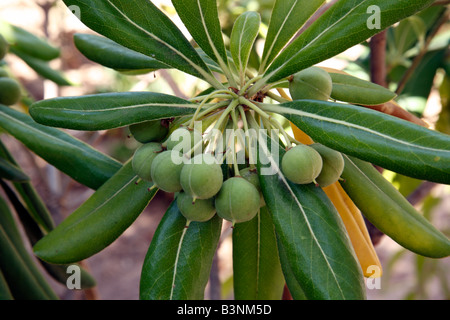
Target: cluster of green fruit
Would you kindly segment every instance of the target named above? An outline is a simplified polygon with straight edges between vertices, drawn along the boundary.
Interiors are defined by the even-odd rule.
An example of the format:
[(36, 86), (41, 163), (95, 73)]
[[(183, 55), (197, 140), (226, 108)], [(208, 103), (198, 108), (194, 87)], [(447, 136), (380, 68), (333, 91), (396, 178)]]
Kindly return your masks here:
[[(256, 215), (259, 209), (263, 204), (263, 199), (259, 187), (259, 179), (256, 171), (249, 168), (241, 169), (238, 175), (225, 179), (222, 166), (211, 153), (203, 153), (196, 155), (190, 159), (185, 158), (179, 150), (186, 146), (181, 145), (187, 141), (192, 147), (195, 141), (201, 140), (202, 136), (200, 132), (183, 127), (178, 128), (162, 143), (168, 128), (161, 125), (161, 121), (157, 120), (131, 126), (130, 131), (136, 139), (144, 144), (137, 149), (132, 160), (133, 170), (143, 180), (153, 182), (155, 187), (167, 192), (176, 193), (178, 208), (188, 221), (197, 221), (202, 222), (211, 219), (216, 213), (222, 218), (232, 222), (233, 224), (250, 220)], [(176, 141), (174, 137), (182, 137)]]
[[(201, 222), (209, 220), (217, 213), (221, 218), (230, 221), (234, 224), (251, 220), (265, 204), (260, 187), (258, 174), (255, 168), (245, 165), (240, 167), (239, 171), (230, 177), (224, 173), (224, 167), (211, 153), (202, 153), (188, 158), (179, 150), (191, 150), (196, 142), (202, 140), (202, 133), (196, 130), (185, 127), (178, 128), (169, 135), (169, 127), (164, 120), (155, 120), (129, 126), (130, 131), (134, 138), (143, 144), (136, 150), (132, 160), (133, 169), (140, 179), (151, 182), (158, 188), (168, 193), (176, 193), (178, 208), (187, 220)], [(281, 168), (285, 176), (293, 183), (304, 184), (315, 183), (323, 187), (330, 185), (339, 179), (344, 166), (344, 162), (341, 154), (320, 144), (316, 143), (309, 146), (299, 144), (287, 151), (281, 160)]]
[[(8, 106), (12, 105), (16, 103), (20, 100), (21, 94), (21, 88), (19, 83), (14, 79), (10, 78), (8, 74), (4, 69), (0, 68), (0, 104), (6, 105)], [(3, 60), (9, 49), (9, 44), (5, 39), (0, 33), (0, 60)]]

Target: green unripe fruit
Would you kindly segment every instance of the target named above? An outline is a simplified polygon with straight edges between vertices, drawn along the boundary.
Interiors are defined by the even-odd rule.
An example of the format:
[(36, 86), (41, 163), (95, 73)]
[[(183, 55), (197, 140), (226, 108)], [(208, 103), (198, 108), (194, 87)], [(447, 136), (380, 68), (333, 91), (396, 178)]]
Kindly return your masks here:
[(9, 49), (9, 45), (5, 38), (0, 34), (0, 60), (2, 60), (6, 55)]
[(319, 153), (314, 149), (306, 145), (297, 145), (286, 152), (283, 157), (281, 163), (281, 168), (284, 175), (292, 182), (298, 184), (308, 184), (314, 182), (322, 170), (323, 162)]
[(260, 207), (264, 207), (265, 205), (265, 200), (262, 194), (261, 189), (259, 177), (257, 171), (248, 167), (241, 170), (240, 171), (240, 176), (242, 177), (254, 185), (257, 189), (260, 194)]
[(164, 191), (171, 193), (181, 191), (182, 189), (180, 182), (180, 175), (182, 168), (184, 164), (181, 160), (183, 156), (181, 153), (174, 151), (168, 150), (160, 153), (154, 158), (151, 167), (151, 178), (154, 184), (159, 188)]
[(316, 179), (317, 183), (322, 187), (325, 187), (330, 185), (337, 181), (340, 177), (344, 169), (344, 161), (343, 157), (341, 153), (335, 150), (329, 148), (319, 143), (315, 143), (309, 146), (313, 148), (320, 154), (322, 159), (323, 163), (322, 169), (319, 175)]
[(188, 194), (195, 199), (206, 199), (211, 198), (217, 194), (221, 188), (223, 183), (223, 175), (221, 166), (217, 162), (214, 156), (210, 154), (201, 154), (192, 158), (190, 162), (186, 163), (181, 170), (180, 180), (182, 188)]
[(1, 68), (0, 69), (0, 78), (7, 77), (9, 77), (9, 75), (7, 71), (5, 69)]
[(332, 90), (332, 80), (329, 74), (324, 70), (318, 67), (310, 67), (299, 72), (294, 75), (289, 85), (289, 89), (291, 96), (293, 100), (307, 99), (328, 101), (330, 97)]
[(172, 132), (172, 133), (169, 137), (165, 142), (167, 149), (172, 150), (176, 150), (180, 152), (185, 153), (195, 146), (194, 145), (202, 140), (202, 135), (199, 131), (195, 130), (191, 130), (184, 128), (179, 128)]
[(0, 104), (6, 105), (8, 106), (12, 105), (16, 103), (20, 100), (21, 94), (21, 89), (19, 84), (16, 80), (9, 78), (4, 77), (6, 78), (0, 78)]
[(163, 140), (167, 135), (169, 131), (168, 126), (164, 125), (161, 120), (155, 120), (151, 121), (148, 121), (141, 123), (134, 124), (129, 126), (129, 130), (130, 132), (136, 140), (142, 143), (157, 142)]
[(233, 223), (233, 224), (248, 221), (255, 217), (260, 207), (260, 194), (254, 185), (242, 177), (237, 176), (228, 179), (224, 182), (220, 191), (215, 198), (215, 205), (217, 213), (220, 217)]
[(209, 220), (215, 215), (216, 211), (213, 198), (207, 199), (195, 199), (195, 203), (193, 198), (189, 195), (184, 192), (180, 192), (177, 197), (177, 205), (180, 211), (187, 220), (190, 221), (204, 222)]
[(152, 181), (151, 174), (151, 168), (153, 161), (157, 155), (163, 151), (163, 149), (160, 143), (153, 142), (142, 145), (135, 152), (132, 159), (132, 166), (135, 173), (142, 179), (146, 181)]

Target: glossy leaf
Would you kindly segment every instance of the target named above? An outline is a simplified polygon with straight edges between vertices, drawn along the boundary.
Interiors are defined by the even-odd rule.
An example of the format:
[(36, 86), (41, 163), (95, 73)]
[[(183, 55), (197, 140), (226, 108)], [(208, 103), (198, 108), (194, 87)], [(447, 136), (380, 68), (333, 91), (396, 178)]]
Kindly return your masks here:
[(278, 106), (266, 106), (264, 110), (277, 112), (283, 115), (317, 142), (344, 153), (378, 165), (384, 168), (415, 178), (450, 184), (450, 137), (446, 135), (380, 112), (356, 106), (327, 102), (308, 100), (299, 100), (282, 104)]
[(168, 118), (193, 114), (198, 106), (180, 98), (171, 95), (149, 92), (125, 92), (121, 93), (110, 93), (70, 97), (61, 97), (40, 101), (33, 104), (30, 109), (30, 114), (36, 122), (50, 126), (79, 130), (101, 130), (127, 126), (131, 124), (138, 123), (149, 120)]
[(344, 172), (342, 174), (343, 181), (340, 182), (344, 189), (368, 220), (377, 228), (402, 246), (418, 254), (429, 257), (436, 258), (442, 258), (450, 255), (450, 240), (441, 232), (437, 229), (406, 200), (399, 191), (376, 170), (371, 164), (352, 157), (344, 156), (345, 164)]
[(216, 0), (172, 0), (172, 3), (177, 11), (177, 13), (192, 36), (199, 46), (208, 56), (220, 65), (224, 65), (227, 61), (227, 57), (221, 29), (218, 15), (217, 2)]
[(122, 165), (117, 161), (106, 155), (94, 149), (85, 143), (58, 129), (48, 127), (35, 123), (32, 118), (27, 115), (2, 105), (0, 105), (0, 127), (25, 145), (36, 154), (61, 171), (65, 173), (77, 181), (91, 188), (96, 189), (99, 187), (120, 169)]
[[(47, 232), (54, 228), (54, 224), (53, 219), (48, 209), (42, 200), (34, 187), (31, 182), (27, 181), (28, 182), (17, 182), (13, 183), (15, 189), (19, 194), (26, 207), (33, 218), (39, 225), (43, 230)], [(0, 140), (0, 157), (19, 167), (19, 165), (12, 155), (3, 143)]]
[(20, 27), (11, 24), (5, 21), (0, 20), (0, 34), (2, 34), (11, 46), (18, 49), (27, 54), (38, 59), (47, 61), (52, 60), (60, 56), (60, 50), (47, 42), (47, 40), (37, 36), (26, 30)]
[(284, 250), (282, 245), (278, 244), (278, 248), (279, 256), (282, 268), (282, 271), (290, 294), (293, 300), (305, 300), (307, 299), (305, 294), (294, 273), (292, 269), (288, 258)]
[[(33, 218), (29, 211), (22, 203), (11, 188), (7, 184), (0, 180), (1, 185), (10, 202), (13, 206), (16, 212), (20, 222), (24, 230), (29, 243), (32, 246), (44, 236), (44, 232)], [(67, 285), (67, 279), (71, 276), (67, 272), (69, 265), (60, 265), (50, 264), (39, 259), (39, 262), (53, 279), (64, 285)], [(32, 263), (28, 252), (25, 248), (24, 244), (20, 238), (14, 237), (13, 243), (30, 268), (34, 268), (33, 272), (38, 273), (38, 269), (34, 266), (34, 262)], [(80, 288), (83, 289), (94, 287), (96, 283), (95, 279), (82, 267), (78, 265), (80, 269)], [(12, 235), (20, 233), (14, 224), (10, 224), (9, 228), (16, 231)], [(13, 220), (11, 216), (9, 220)]]
[(100, 64), (106, 67), (114, 69), (118, 71), (143, 70), (151, 71), (152, 70), (172, 68), (172, 67), (155, 59), (125, 47), (107, 38), (90, 34), (74, 34), (74, 44), (81, 53), (90, 60)]
[(4, 179), (12, 181), (21, 182), (29, 181), (29, 177), (19, 168), (15, 165), (3, 158), (0, 158), (0, 177)]
[(354, 77), (353, 76), (339, 73), (335, 73), (329, 72), (333, 83), (332, 88), (331, 98), (340, 101), (348, 102), (353, 104), (368, 105), (379, 105), (390, 101), (396, 97), (396, 94), (385, 88), (377, 84)]
[(63, 0), (68, 7), (75, 6), (79, 8), (81, 21), (91, 29), (121, 45), (156, 59), (175, 68), (205, 80), (216, 87), (223, 87), (214, 77), (203, 61), (182, 33), (170, 19), (150, 1), (144, 0), (95, 0), (91, 1), (81, 0)]
[(238, 17), (234, 23), (230, 40), (230, 50), (235, 64), (242, 77), (245, 73), (252, 48), (258, 34), (261, 21), (259, 13), (250, 11), (244, 13)]
[[(434, 0), (414, 0), (408, 1), (386, 0), (365, 0), (359, 1), (347, 0), (337, 2), (314, 22), (279, 55), (265, 73), (262, 82), (270, 83), (289, 76), (301, 70), (332, 57), (366, 40), (393, 24), (429, 6)], [(378, 26), (375, 22), (379, 22)]]
[(151, 243), (143, 264), (140, 283), (140, 299), (145, 300), (196, 300), (204, 298), (204, 292), (209, 278), (212, 262), (218, 243), (221, 231), (222, 219), (216, 215), (210, 220), (206, 222), (191, 222), (188, 228), (185, 228), (187, 221), (179, 211), (175, 201), (173, 201), (160, 222)]
[[(289, 265), (282, 269), (289, 268), (308, 299), (331, 299), (335, 300), (350, 299), (365, 299), (365, 291), (362, 272), (359, 265), (342, 221), (338, 213), (324, 192), (313, 184), (305, 185), (294, 184), (288, 181), (281, 171), (275, 158), (268, 152), (269, 148), (259, 141), (261, 148), (258, 157), (258, 165), (261, 187), (266, 203), (271, 214), (280, 245), (283, 249)], [(267, 167), (261, 164), (270, 164), (275, 174), (263, 173), (262, 169)], [(280, 149), (280, 159), (285, 153)]]
[(262, 59), (260, 72), (263, 72), (270, 64), (283, 48), (315, 12), (325, 1), (323, 0), (277, 0), (274, 5), (271, 16), (270, 22), (268, 28)]
[(80, 261), (94, 255), (108, 246), (120, 236), (135, 220), (145, 208), (156, 193), (157, 189), (147, 190), (153, 184), (142, 181), (137, 184), (138, 177), (133, 171), (131, 162), (129, 162), (103, 185), (85, 202), (53, 230), (35, 244), (33, 250), (38, 257), (47, 262), (59, 264), (66, 264)]
[(69, 86), (73, 84), (67, 79), (63, 73), (50, 67), (47, 61), (34, 57), (26, 53), (19, 49), (13, 47), (9, 50), (20, 58), (31, 68), (38, 74), (42, 77), (50, 80), (61, 86)]
[(0, 269), (4, 275), (14, 297), (21, 300), (46, 300), (51, 299), (41, 287), (15, 248), (2, 226), (0, 226), (0, 254), (2, 258), (0, 261)]
[(7, 282), (3, 274), (0, 269), (0, 299), (1, 301), (14, 300), (14, 297), (13, 297)]
[(34, 260), (25, 246), (19, 229), (6, 201), (0, 196), (0, 229), (5, 233), (0, 237), (2, 256), (1, 260), (5, 260), (6, 265), (0, 263), (0, 267), (9, 283), (14, 295), (16, 299), (30, 297), (36, 294), (44, 299), (59, 299), (37, 266)]
[(233, 266), (234, 298), (237, 300), (277, 300), (281, 299), (285, 281), (283, 275), (281, 268), (277, 246), (275, 232), (271, 217), (266, 207), (263, 207), (255, 218), (247, 222), (239, 223), (234, 226), (232, 237), (233, 241)]

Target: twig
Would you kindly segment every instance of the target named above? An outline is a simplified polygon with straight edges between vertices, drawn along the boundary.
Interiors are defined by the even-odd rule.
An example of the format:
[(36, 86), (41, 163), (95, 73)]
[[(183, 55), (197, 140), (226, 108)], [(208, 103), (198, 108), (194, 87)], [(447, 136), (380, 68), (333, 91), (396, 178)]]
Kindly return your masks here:
[(430, 192), (433, 188), (437, 186), (438, 184), (428, 181), (424, 181), (409, 195), (407, 196), (407, 200), (414, 206), (415, 206), (421, 202)]
[(370, 68), (371, 80), (372, 82), (384, 87), (387, 87), (386, 78), (386, 29), (377, 34), (372, 37), (370, 43), (370, 49), (371, 53), (370, 58)]
[(424, 45), (421, 49), (418, 55), (413, 60), (411, 65), (405, 73), (400, 81), (396, 90), (396, 94), (398, 95), (402, 92), (408, 81), (426, 54), (429, 46), (434, 37), (438, 32), (443, 25), (449, 20), (450, 16), (450, 8), (447, 8), (440, 18), (436, 23), (430, 32), (425, 41)]

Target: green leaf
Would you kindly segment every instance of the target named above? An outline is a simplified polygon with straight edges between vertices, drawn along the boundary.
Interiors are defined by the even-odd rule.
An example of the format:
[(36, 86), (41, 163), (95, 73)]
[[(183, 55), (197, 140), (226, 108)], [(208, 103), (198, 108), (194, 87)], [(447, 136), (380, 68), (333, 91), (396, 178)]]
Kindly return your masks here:
[(29, 181), (29, 177), (19, 168), (15, 165), (3, 158), (0, 158), (0, 177), (7, 180), (18, 182), (22, 182)]
[(311, 137), (315, 141), (344, 153), (378, 165), (386, 169), (419, 179), (450, 184), (450, 137), (446, 135), (380, 112), (356, 106), (321, 101), (305, 100), (299, 100), (282, 104), (278, 106), (265, 105), (264, 110), (280, 113)]
[[(409, 1), (385, 0), (345, 0), (337, 2), (321, 16), (285, 49), (273, 62), (271, 66), (267, 69), (261, 82), (270, 83), (289, 76), (301, 70), (337, 55), (345, 50), (366, 40), (393, 24), (425, 8), (435, 1), (431, 0), (413, 0)], [(377, 18), (378, 8), (380, 13), (379, 20), (379, 25), (371, 26), (372, 18)]]
[(39, 37), (20, 27), (11, 24), (3, 20), (0, 20), (0, 34), (2, 34), (10, 45), (35, 58), (47, 61), (52, 60), (59, 57), (60, 53), (59, 49), (51, 45), (44, 39)]
[(303, 290), (290, 266), (289, 260), (281, 244), (278, 244), (278, 248), (279, 256), (284, 276), (289, 292), (294, 300), (307, 300), (306, 296)]
[(158, 189), (147, 190), (153, 185), (143, 181), (137, 184), (138, 177), (133, 171), (130, 161), (103, 185), (85, 202), (53, 230), (35, 244), (33, 248), (35, 254), (41, 259), (48, 262), (58, 264), (67, 264), (80, 261), (94, 255), (108, 246), (118, 238), (135, 220), (145, 208), (156, 193)]
[(260, 74), (266, 69), (283, 48), (315, 12), (325, 1), (323, 0), (277, 0), (274, 5), (270, 20), (265, 43), (260, 70)]
[(261, 18), (258, 12), (249, 11), (242, 14), (237, 18), (233, 26), (230, 41), (230, 50), (235, 64), (243, 80), (247, 68), (248, 62), (252, 48), (258, 34), (261, 21)]
[(74, 34), (74, 44), (81, 53), (90, 60), (112, 69), (123, 72), (126, 71), (145, 70), (149, 71), (154, 70), (172, 68), (172, 67), (155, 59), (122, 46), (107, 38), (95, 35), (87, 34)]
[[(362, 272), (340, 216), (322, 189), (311, 184), (307, 185), (300, 185), (289, 182), (282, 173), (277, 162), (265, 144), (260, 142), (260, 150), (258, 158), (258, 168), (263, 195), (272, 217), (278, 239), (288, 263), (283, 269), (288, 268), (292, 273), (308, 299), (330, 299), (334, 300), (353, 299), (365, 299), (365, 291)], [(270, 165), (275, 174), (264, 173), (262, 169), (268, 167), (262, 164)], [(281, 148), (279, 156), (281, 159), (284, 153)], [(270, 141), (271, 151), (274, 145)]]
[(60, 71), (52, 69), (49, 65), (47, 61), (34, 57), (24, 52), (17, 48), (11, 47), (9, 52), (13, 53), (23, 60), (24, 62), (38, 74), (44, 78), (52, 81), (61, 86), (71, 86), (72, 84)]
[(14, 245), (8, 237), (3, 227), (0, 225), (0, 254), (3, 259), (0, 259), (0, 269), (4, 276), (14, 297), (21, 300), (46, 300), (51, 299), (37, 281), (25, 262), (15, 248)]
[(179, 211), (175, 201), (173, 201), (160, 222), (151, 243), (143, 264), (140, 285), (140, 299), (145, 300), (198, 300), (204, 298), (204, 291), (208, 281), (213, 258), (219, 241), (223, 220), (216, 215), (210, 220), (206, 222), (191, 222), (186, 229), (187, 221)]
[(12, 295), (11, 291), (5, 278), (3, 274), (0, 269), (0, 300), (3, 301), (10, 300), (14, 300), (14, 298)]
[(374, 168), (371, 164), (349, 156), (344, 156), (345, 166), (342, 175), (343, 181), (340, 181), (341, 185), (354, 202), (369, 221), (382, 232), (407, 249), (421, 255), (434, 258), (443, 258), (450, 255), (450, 240), (441, 232), (437, 229), (406, 200), (401, 193)]
[(255, 218), (247, 222), (236, 224), (233, 230), (233, 264), (234, 298), (237, 300), (279, 300), (281, 299), (285, 283), (279, 259), (275, 232), (271, 217), (266, 207), (263, 207)]
[(227, 53), (226, 52), (218, 14), (217, 4), (217, 0), (171, 0), (176, 10), (178, 15), (198, 45), (211, 59), (217, 63), (227, 76), (230, 84), (234, 85), (234, 80), (229, 70)]
[(216, 79), (192, 46), (182, 33), (170, 19), (151, 2), (146, 0), (63, 0), (68, 7), (74, 5), (79, 7), (81, 13), (80, 18), (83, 23), (91, 29), (121, 45), (135, 51), (139, 52), (187, 73), (207, 81), (218, 89), (223, 87)]
[(120, 169), (122, 165), (117, 161), (106, 155), (94, 149), (85, 143), (58, 129), (48, 127), (38, 124), (29, 116), (0, 104), (0, 127), (20, 141), (33, 152), (58, 169), (71, 177), (75, 180), (91, 188), (96, 189), (99, 187)]
[[(11, 280), (10, 287), (17, 299), (28, 297), (31, 295), (37, 294), (48, 299), (59, 299), (39, 269), (25, 246), (19, 229), (6, 201), (0, 196), (0, 230), (3, 230), (4, 234), (1, 238), (0, 243), (2, 260), (7, 261), (6, 265), (0, 264), (0, 268), (4, 273), (9, 283)], [(21, 286), (23, 282), (24, 287)]]
[(377, 84), (348, 75), (330, 72), (333, 84), (332, 89), (331, 98), (340, 101), (348, 102), (353, 104), (368, 105), (379, 105), (390, 101), (396, 97), (396, 94), (385, 88)]
[(94, 131), (122, 127), (132, 124), (150, 120), (168, 118), (193, 114), (198, 106), (197, 104), (193, 104), (188, 101), (171, 95), (149, 92), (121, 92), (119, 93), (109, 93), (90, 95), (71, 97), (60, 97), (36, 102), (30, 108), (30, 114), (35, 121), (44, 125), (70, 129)]
[[(30, 212), (24, 206), (13, 191), (4, 181), (0, 180), (0, 183), (6, 194), (10, 202), (14, 208), (25, 232), (27, 238), (31, 246), (32, 246), (44, 236), (44, 232), (33, 218)], [(70, 265), (58, 265), (46, 263), (45, 261), (39, 260), (40, 263), (48, 273), (50, 275), (57, 281), (66, 286), (70, 274), (67, 273), (67, 269)], [(20, 238), (14, 237), (15, 241), (12, 241), (19, 252), (30, 268), (34, 268), (33, 272), (38, 273), (37, 269), (34, 266), (29, 257), (29, 253), (25, 248)], [(85, 269), (79, 266), (80, 270), (80, 288), (83, 289), (90, 288), (96, 285), (96, 281)], [(13, 230), (15, 230), (11, 235), (19, 234), (17, 227), (13, 224), (8, 227)], [(11, 216), (9, 220), (13, 220)]]

